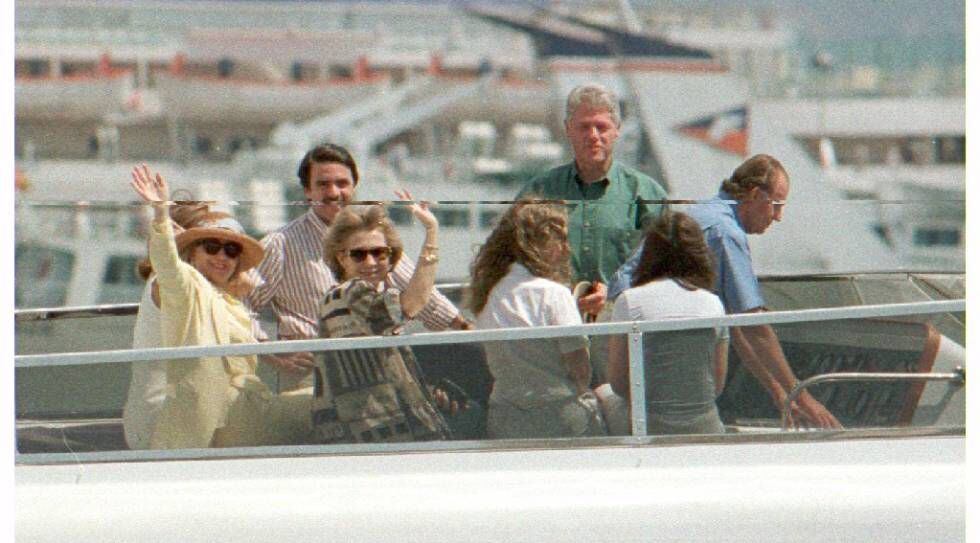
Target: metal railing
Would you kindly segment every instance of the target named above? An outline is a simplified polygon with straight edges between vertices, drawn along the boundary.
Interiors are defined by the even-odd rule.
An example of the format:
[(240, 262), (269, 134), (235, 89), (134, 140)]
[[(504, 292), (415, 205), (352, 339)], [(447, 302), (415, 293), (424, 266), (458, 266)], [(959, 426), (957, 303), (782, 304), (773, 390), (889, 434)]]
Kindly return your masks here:
[[(554, 338), (579, 335), (588, 336), (623, 334), (627, 336), (630, 379), (631, 435), (614, 439), (617, 444), (639, 444), (648, 442), (646, 419), (646, 391), (642, 340), (645, 333), (722, 327), (814, 322), (849, 319), (925, 316), (966, 310), (965, 299), (954, 300), (730, 315), (708, 318), (693, 318), (664, 321), (611, 322), (566, 326), (424, 333), (398, 336), (277, 341), (247, 344), (24, 355), (15, 356), (15, 368), (28, 368), (160, 361), (176, 359), (228, 355), (240, 356), (307, 351), (340, 350), (420, 345), (452, 344), (509, 340)], [(300, 446), (227, 450), (212, 453), (219, 457), (267, 455), (273, 450), (280, 454), (352, 452), (380, 453), (459, 449), (464, 450), (513, 445), (513, 440), (488, 443), (482, 442), (455, 444), (388, 444), (337, 446)], [(119, 460), (166, 459), (209, 456), (201, 451), (112, 451), (96, 453), (52, 453), (17, 455), (17, 462), (38, 463), (74, 462), (84, 458), (94, 461)], [(818, 381), (818, 376), (802, 382), (790, 397), (795, 398), (804, 387)], [(962, 374), (939, 374), (944, 380), (954, 375), (961, 380)], [(539, 446), (542, 440), (529, 440)]]
[(231, 355), (238, 356), (329, 350), (341, 350), (421, 345), (436, 345), (508, 340), (553, 338), (581, 335), (585, 336), (674, 331), (722, 327), (812, 322), (848, 319), (901, 317), (966, 311), (966, 299), (788, 311), (779, 311), (729, 315), (718, 317), (692, 318), (658, 321), (610, 322), (588, 324), (470, 331), (429, 332), (400, 336), (374, 336), (368, 337), (277, 341), (245, 344), (100, 351), (44, 354), (15, 355), (16, 368), (120, 363)]
[[(949, 381), (952, 385), (961, 386), (965, 384), (966, 376), (964, 367), (957, 367), (953, 372), (945, 373), (922, 373), (848, 372), (821, 374), (806, 379), (797, 383), (787, 396), (782, 406), (782, 413), (791, 413), (792, 404), (804, 390), (812, 386), (825, 383), (851, 381), (867, 382), (922, 381)], [(785, 431), (789, 426), (789, 419), (783, 416), (782, 427)]]

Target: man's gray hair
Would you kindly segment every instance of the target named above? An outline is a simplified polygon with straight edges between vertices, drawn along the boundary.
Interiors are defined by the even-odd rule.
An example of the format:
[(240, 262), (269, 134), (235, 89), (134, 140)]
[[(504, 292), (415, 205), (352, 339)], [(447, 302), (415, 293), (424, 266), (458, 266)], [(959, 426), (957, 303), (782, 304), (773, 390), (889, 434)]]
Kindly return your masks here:
[(617, 128), (621, 125), (621, 116), (619, 102), (618, 98), (612, 91), (601, 85), (595, 83), (576, 86), (569, 94), (566, 103), (566, 112), (565, 123), (569, 122), (577, 109), (584, 105), (592, 108), (603, 109), (609, 112), (611, 117)]

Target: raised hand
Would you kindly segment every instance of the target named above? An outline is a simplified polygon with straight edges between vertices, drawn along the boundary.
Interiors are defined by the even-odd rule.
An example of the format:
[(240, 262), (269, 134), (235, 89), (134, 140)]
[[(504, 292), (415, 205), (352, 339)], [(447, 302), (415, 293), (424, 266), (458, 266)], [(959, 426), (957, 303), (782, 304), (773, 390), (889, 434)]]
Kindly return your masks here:
[(168, 202), (169, 198), (169, 188), (164, 178), (158, 173), (152, 173), (145, 163), (140, 166), (134, 167), (131, 174), (132, 178), (130, 184), (134, 190), (145, 202), (158, 203)]
[(415, 202), (413, 197), (409, 191), (405, 190), (395, 190), (395, 194), (403, 201), (410, 201), (414, 202), (409, 207), (414, 216), (418, 219), (427, 230), (437, 229), (438, 225), (438, 221), (429, 209), (429, 203), (425, 201)]

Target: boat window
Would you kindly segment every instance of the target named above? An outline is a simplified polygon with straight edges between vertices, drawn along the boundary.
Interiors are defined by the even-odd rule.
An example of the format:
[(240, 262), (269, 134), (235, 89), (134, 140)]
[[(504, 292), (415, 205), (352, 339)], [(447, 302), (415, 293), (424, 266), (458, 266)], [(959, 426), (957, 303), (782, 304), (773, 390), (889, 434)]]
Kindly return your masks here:
[(965, 136), (943, 136), (936, 139), (937, 153), (937, 162), (946, 164), (950, 163), (955, 164), (964, 164), (966, 151)]
[(411, 224), (412, 220), (411, 212), (404, 206), (390, 206), (387, 210), (390, 218), (394, 224), (403, 226)]
[(97, 303), (118, 303), (138, 299), (143, 288), (143, 282), (136, 273), (136, 268), (139, 258), (131, 255), (113, 255), (108, 257)]
[(15, 247), (15, 277), (15, 307), (54, 307), (63, 305), (66, 301), (68, 288), (75, 257), (68, 251), (21, 243)]
[(439, 225), (451, 228), (457, 228), (468, 227), (470, 224), (470, 215), (468, 209), (454, 209), (446, 207), (434, 207), (432, 211), (439, 221)]
[(961, 231), (956, 228), (916, 228), (914, 234), (914, 244), (920, 246), (945, 246), (954, 247), (959, 246), (961, 238)]
[(820, 150), (821, 141), (825, 141), (832, 145), (837, 164), (845, 166), (864, 166), (890, 164), (909, 164), (918, 165), (941, 164), (963, 164), (965, 160), (965, 136), (953, 135), (937, 135), (929, 137), (877, 136), (802, 137), (798, 139), (814, 161), (822, 161)]
[(484, 210), (480, 212), (480, 226), (484, 228), (491, 228), (495, 225), (497, 220), (501, 214), (501, 211), (492, 211)]
[(196, 155), (203, 156), (207, 156), (211, 154), (213, 146), (212, 143), (211, 138), (207, 136), (199, 136), (194, 136), (193, 145), (193, 150)]

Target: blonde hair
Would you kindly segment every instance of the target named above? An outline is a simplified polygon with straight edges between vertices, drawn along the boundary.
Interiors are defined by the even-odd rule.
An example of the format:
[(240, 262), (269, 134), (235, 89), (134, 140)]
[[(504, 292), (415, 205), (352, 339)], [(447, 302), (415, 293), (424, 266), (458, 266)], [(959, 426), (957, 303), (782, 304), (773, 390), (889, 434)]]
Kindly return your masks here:
[(468, 305), (474, 314), (479, 314), (486, 305), (491, 290), (507, 273), (513, 263), (520, 263), (534, 275), (567, 285), (572, 275), (568, 258), (556, 265), (544, 256), (552, 243), (567, 243), (567, 213), (564, 207), (551, 201), (530, 198), (515, 202), (504, 214), (480, 250), (471, 266), (471, 280), (468, 295)]
[(337, 256), (343, 249), (348, 239), (357, 232), (368, 232), (378, 230), (384, 235), (386, 243), (392, 252), (389, 258), (390, 268), (394, 268), (403, 254), (403, 245), (383, 206), (379, 204), (373, 204), (365, 210), (356, 211), (352, 206), (347, 206), (338, 213), (331, 225), (324, 242), (324, 260), (340, 283), (347, 279), (342, 266)]
[[(221, 219), (232, 216), (223, 212), (211, 211), (210, 202), (204, 201), (186, 200), (176, 202), (169, 210), (170, 219), (174, 224), (175, 233), (204, 224), (212, 223)], [(246, 272), (240, 270), (240, 259), (224, 290), (233, 296), (241, 298), (251, 292), (255, 285)], [(137, 273), (145, 282), (154, 273), (149, 258), (143, 258), (137, 265)], [(196, 242), (188, 245), (179, 252), (179, 257), (184, 261), (190, 263), (191, 253), (201, 242)]]

